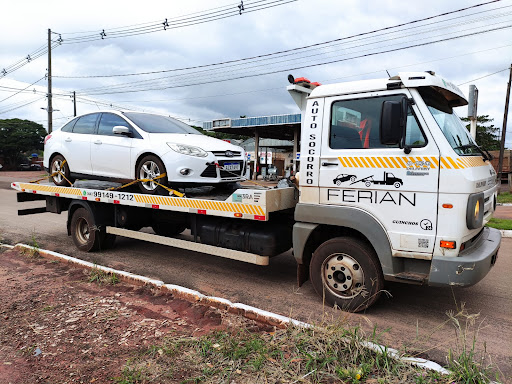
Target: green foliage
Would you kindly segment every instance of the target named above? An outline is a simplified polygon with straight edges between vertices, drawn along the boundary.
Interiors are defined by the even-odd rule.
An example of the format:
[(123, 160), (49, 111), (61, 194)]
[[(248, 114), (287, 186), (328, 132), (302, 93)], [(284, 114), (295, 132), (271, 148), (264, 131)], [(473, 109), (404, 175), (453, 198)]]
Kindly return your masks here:
[(6, 161), (6, 164), (15, 165), (24, 152), (32, 152), (43, 149), (44, 145), (44, 138), (47, 133), (43, 126), (32, 121), (17, 119), (5, 119), (0, 121), (0, 155), (4, 157)]
[(490, 227), (502, 230), (512, 230), (512, 220), (505, 219), (491, 218), (491, 219), (487, 224), (488, 227)]
[(501, 204), (508, 203), (512, 203), (512, 193), (510, 192), (501, 192), (498, 196), (498, 200), (497, 198), (498, 203), (503, 203)]
[[(477, 117), (477, 122), (476, 143), (487, 150), (500, 150), (500, 137), (499, 139), (500, 128), (490, 124), (494, 119), (489, 118), (489, 115), (481, 115)], [(466, 117), (461, 119), (466, 122), (470, 122), (470, 119)], [(469, 132), (470, 128), (470, 124), (467, 124), (466, 127)]]

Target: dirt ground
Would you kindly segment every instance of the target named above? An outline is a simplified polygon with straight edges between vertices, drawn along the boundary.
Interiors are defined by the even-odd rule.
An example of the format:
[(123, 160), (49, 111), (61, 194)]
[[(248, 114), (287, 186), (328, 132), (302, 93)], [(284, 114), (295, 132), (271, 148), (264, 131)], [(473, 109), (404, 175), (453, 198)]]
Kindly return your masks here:
[(120, 282), (114, 285), (89, 282), (90, 272), (0, 247), (0, 343), (0, 384), (35, 383), (107, 383), (120, 376), (127, 361), (147, 351), (148, 347), (160, 343), (167, 337), (201, 336), (213, 330), (244, 326), (260, 331), (269, 327), (205, 306), (190, 303), (168, 295), (156, 294), (146, 287), (139, 287)]

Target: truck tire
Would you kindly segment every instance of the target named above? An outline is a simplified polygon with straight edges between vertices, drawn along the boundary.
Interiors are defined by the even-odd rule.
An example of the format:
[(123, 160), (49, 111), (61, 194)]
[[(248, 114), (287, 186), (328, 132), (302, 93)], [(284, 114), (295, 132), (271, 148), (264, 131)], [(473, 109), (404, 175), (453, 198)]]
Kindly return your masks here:
[(315, 290), (329, 304), (351, 312), (359, 312), (369, 307), (376, 302), (382, 291), (384, 284), (383, 274), (377, 257), (372, 249), (366, 244), (361, 241), (345, 237), (338, 237), (327, 241), (320, 245), (313, 254), (310, 265), (310, 279)]
[(186, 224), (176, 223), (155, 222), (152, 224), (152, 228), (155, 233), (156, 234), (162, 236), (169, 237), (180, 234), (181, 233), (186, 229)]
[(71, 235), (74, 243), (77, 248), (83, 251), (88, 252), (107, 249), (112, 247), (115, 241), (116, 237), (115, 235), (109, 234), (97, 228), (95, 224), (93, 216), (89, 210), (81, 207), (76, 209), (71, 218), (71, 223), (70, 227), (71, 231)]

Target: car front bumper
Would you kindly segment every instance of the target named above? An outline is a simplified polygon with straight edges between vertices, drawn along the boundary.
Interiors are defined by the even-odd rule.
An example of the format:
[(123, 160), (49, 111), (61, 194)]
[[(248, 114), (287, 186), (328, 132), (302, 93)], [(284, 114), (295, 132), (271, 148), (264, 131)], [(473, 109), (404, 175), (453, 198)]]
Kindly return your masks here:
[(432, 260), (428, 284), (432, 286), (468, 286), (473, 285), (483, 279), (496, 262), (501, 241), (501, 234), (499, 230), (492, 228), (485, 227), (479, 239), (472, 246), (457, 257), (452, 257), (434, 256)]

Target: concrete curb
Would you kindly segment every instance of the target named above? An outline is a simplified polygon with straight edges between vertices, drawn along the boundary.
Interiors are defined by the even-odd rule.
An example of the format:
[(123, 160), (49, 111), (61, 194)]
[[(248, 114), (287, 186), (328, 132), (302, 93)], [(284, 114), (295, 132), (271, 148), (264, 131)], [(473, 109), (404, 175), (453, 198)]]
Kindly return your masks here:
[[(24, 244), (17, 244), (13, 246), (0, 243), (0, 247), (12, 249), (27, 249), (38, 252), (39, 255), (47, 259), (73, 264), (86, 269), (97, 269), (109, 274), (114, 274), (124, 281), (138, 285), (149, 285), (161, 291), (170, 293), (174, 296), (190, 302), (206, 305), (267, 324), (281, 328), (285, 328), (290, 324), (300, 327), (311, 328), (315, 326), (294, 319), (240, 303), (233, 303), (226, 299), (204, 295), (200, 292), (176, 285), (170, 284), (166, 284), (162, 281), (106, 267), (55, 252), (41, 249)], [(442, 374), (449, 374), (450, 372), (435, 362), (424, 359), (408, 357), (402, 356), (398, 350), (390, 348), (370, 342), (363, 342), (363, 345), (369, 349), (381, 354), (385, 353), (397, 360), (403, 361), (421, 368), (437, 371)]]
[(512, 230), (500, 230), (500, 231), (502, 235), (502, 237), (507, 238), (512, 238)]

